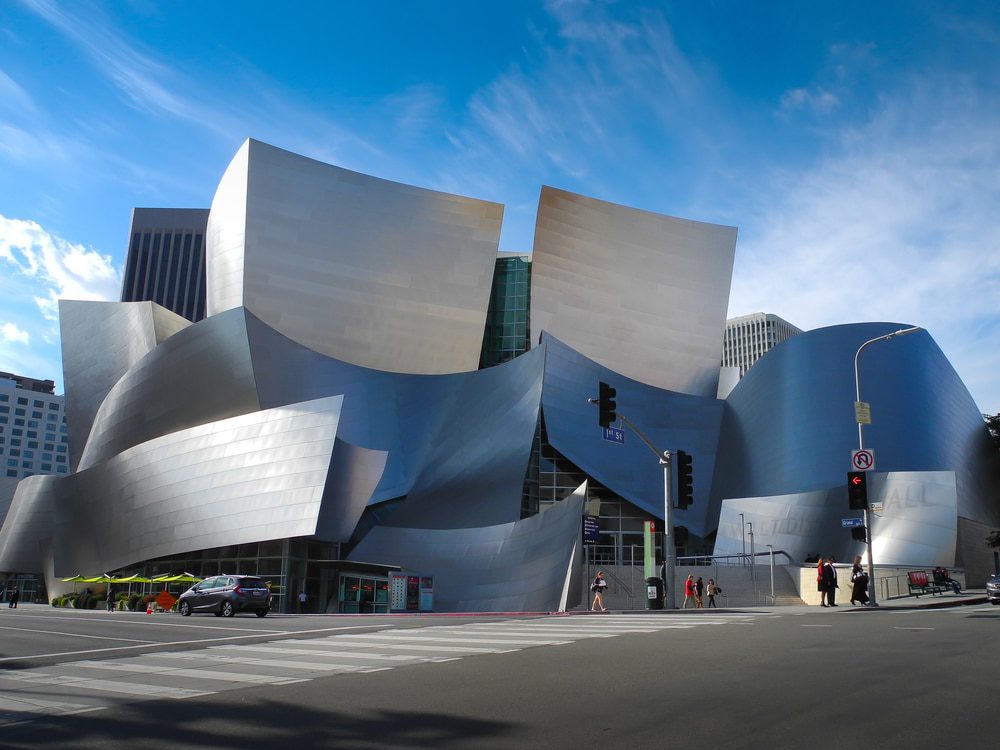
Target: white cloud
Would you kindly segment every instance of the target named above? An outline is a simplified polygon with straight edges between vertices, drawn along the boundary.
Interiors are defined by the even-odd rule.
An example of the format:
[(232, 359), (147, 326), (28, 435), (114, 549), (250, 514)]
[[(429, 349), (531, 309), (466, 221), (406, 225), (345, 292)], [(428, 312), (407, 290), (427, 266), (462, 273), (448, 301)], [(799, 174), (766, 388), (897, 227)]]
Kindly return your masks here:
[(58, 298), (89, 300), (112, 300), (118, 298), (120, 287), (120, 276), (112, 261), (111, 257), (69, 242), (46, 231), (35, 222), (8, 218), (0, 214), (0, 257), (16, 275), (33, 285), (35, 301), (44, 318), (55, 321), (58, 315)]
[(964, 92), (954, 85), (931, 86), (926, 82), (914, 85), (902, 96), (884, 99), (882, 108), (868, 123), (846, 134), (830, 155), (811, 170), (795, 174), (775, 173), (761, 180), (758, 211), (739, 241), (730, 315), (762, 310), (776, 313), (805, 329), (864, 320), (910, 323), (927, 328), (969, 386), (981, 408), (1000, 409), (1000, 394), (986, 391), (981, 352), (1000, 350), (1000, 330), (988, 322), (1000, 317), (1000, 187), (1000, 145), (995, 136), (995, 102), (984, 92)]
[(28, 345), (30, 337), (28, 332), (21, 329), (14, 323), (10, 322), (5, 322), (0, 327), (0, 340), (11, 343), (19, 343)]

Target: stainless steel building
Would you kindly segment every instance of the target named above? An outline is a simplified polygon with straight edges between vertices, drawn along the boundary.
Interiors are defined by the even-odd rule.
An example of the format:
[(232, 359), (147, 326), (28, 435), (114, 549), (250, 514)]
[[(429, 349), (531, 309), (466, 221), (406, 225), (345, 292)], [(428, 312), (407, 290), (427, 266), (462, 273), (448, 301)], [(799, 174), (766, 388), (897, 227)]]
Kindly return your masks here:
[[(73, 474), (21, 480), (0, 534), (0, 571), (45, 573), (53, 594), (60, 576), (117, 570), (259, 573), (271, 579), (282, 607), (293, 592), (309, 591), (314, 611), (358, 611), (358, 602), (340, 602), (332, 577), (351, 570), (351, 581), (395, 568), (434, 576), (436, 610), (564, 609), (580, 596), (583, 508), (602, 517), (602, 559), (629, 563), (644, 519), (663, 519), (663, 469), (640, 440), (604, 441), (590, 397), (601, 380), (618, 389), (618, 405), (657, 445), (693, 455), (695, 501), (675, 522), (703, 545), (730, 546), (732, 513), (795, 517), (815, 526), (795, 549), (843, 541), (822, 525), (838, 505), (854, 427), (850, 413), (853, 347), (889, 324), (845, 326), (796, 336), (759, 362), (726, 400), (714, 397), (737, 230), (639, 211), (548, 188), (542, 188), (530, 280), (523, 257), (510, 279), (495, 282), (500, 205), (379, 180), (248, 140), (222, 176), (206, 226), (207, 317), (194, 324), (152, 302), (61, 302), (61, 318)], [(1000, 520), (996, 460), (982, 446), (986, 431), (964, 387), (927, 333), (870, 352), (871, 391), (878, 427), (869, 432), (881, 463), (875, 483), (895, 498), (921, 485), (926, 504), (913, 503), (883, 530), (880, 555), (970, 564), (966, 541)], [(491, 349), (502, 362), (479, 370), (492, 287), (494, 324), (515, 307), (511, 341)], [(517, 351), (530, 332), (531, 349)]]

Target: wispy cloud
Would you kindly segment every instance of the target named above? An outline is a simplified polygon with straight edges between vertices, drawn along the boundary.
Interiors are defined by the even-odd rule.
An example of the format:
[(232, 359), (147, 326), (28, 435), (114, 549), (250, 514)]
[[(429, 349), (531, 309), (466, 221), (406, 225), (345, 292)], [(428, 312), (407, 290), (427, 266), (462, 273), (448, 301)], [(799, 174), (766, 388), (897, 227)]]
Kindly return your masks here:
[(10, 111), (23, 115), (34, 115), (37, 111), (37, 106), (31, 96), (15, 81), (4, 71), (0, 69), (0, 106)]
[[(984, 322), (1000, 316), (1000, 189), (1000, 146), (995, 135), (997, 101), (984, 92), (964, 90), (953, 82), (915, 82), (902, 95), (884, 98), (881, 109), (870, 121), (848, 132), (815, 169), (787, 175), (777, 171), (765, 180), (752, 230), (741, 237), (730, 308), (731, 315), (766, 309), (806, 328), (863, 320), (878, 320), (917, 324), (929, 329), (971, 387), (984, 363), (970, 354), (1000, 349), (1000, 329), (984, 330)], [(973, 393), (980, 402), (997, 403), (997, 394)]]

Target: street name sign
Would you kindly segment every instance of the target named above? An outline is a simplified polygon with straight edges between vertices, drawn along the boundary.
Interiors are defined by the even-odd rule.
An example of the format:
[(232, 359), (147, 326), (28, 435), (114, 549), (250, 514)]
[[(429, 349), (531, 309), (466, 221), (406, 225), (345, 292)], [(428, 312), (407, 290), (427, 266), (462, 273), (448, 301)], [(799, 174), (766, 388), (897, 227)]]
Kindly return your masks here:
[(864, 521), (860, 518), (843, 518), (842, 521), (842, 528), (849, 528), (860, 527), (864, 526)]
[(625, 440), (625, 435), (624, 430), (612, 427), (605, 427), (603, 430), (603, 435), (604, 439), (615, 443), (624, 444)]

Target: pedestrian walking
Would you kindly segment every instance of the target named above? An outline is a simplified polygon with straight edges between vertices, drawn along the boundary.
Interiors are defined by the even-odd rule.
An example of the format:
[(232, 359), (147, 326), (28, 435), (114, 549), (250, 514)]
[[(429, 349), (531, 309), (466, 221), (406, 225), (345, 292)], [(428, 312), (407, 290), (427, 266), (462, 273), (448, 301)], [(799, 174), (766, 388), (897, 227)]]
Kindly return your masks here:
[(591, 607), (591, 611), (607, 611), (603, 604), (603, 593), (607, 586), (607, 582), (602, 571), (598, 571), (591, 587), (592, 592), (594, 592), (594, 599)]
[(15, 588), (11, 591), (9, 598), (9, 608), (17, 608), (20, 596), (19, 589)]
[(305, 610), (308, 597), (304, 589), (299, 592), (298, 598), (298, 607), (299, 613), (303, 613)]
[(716, 584), (712, 578), (709, 578), (706, 588), (708, 599), (708, 608), (717, 608), (715, 597), (717, 594), (721, 594), (721, 589)]
[(109, 583), (107, 594), (107, 612), (113, 612), (115, 607), (115, 598), (113, 589)]
[(869, 577), (861, 565), (861, 556), (857, 555), (854, 560), (851, 577), (852, 585), (851, 605), (854, 606), (857, 602), (864, 606), (868, 604), (869, 600), (868, 590)]
[(682, 606), (682, 609), (686, 608), (689, 601), (691, 601), (694, 606), (695, 604), (695, 600), (696, 590), (693, 575), (688, 575), (685, 584), (684, 592), (685, 596)]
[(695, 608), (704, 608), (703, 601), (703, 597), (705, 585), (702, 577), (700, 575), (695, 582)]

